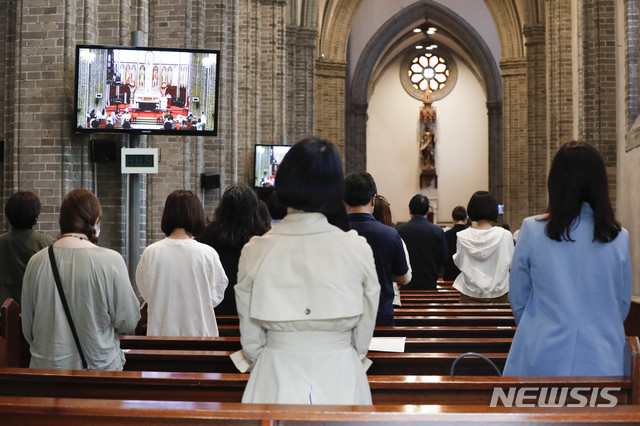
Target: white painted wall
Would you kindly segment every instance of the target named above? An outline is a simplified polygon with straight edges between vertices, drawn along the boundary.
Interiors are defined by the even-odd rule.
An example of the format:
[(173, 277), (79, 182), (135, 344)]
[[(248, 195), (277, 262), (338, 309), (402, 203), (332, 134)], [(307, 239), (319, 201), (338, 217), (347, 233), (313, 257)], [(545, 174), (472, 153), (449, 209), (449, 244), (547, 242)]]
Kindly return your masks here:
[(462, 62), (458, 61), (458, 79), (454, 88), (449, 95), (433, 103), (437, 116), (435, 131), (438, 137), (436, 147), (436, 169), (438, 176), (438, 189), (434, 181), (429, 188), (420, 188), (419, 177), (421, 170), (419, 147), (420, 128), (419, 113), (422, 103), (408, 95), (401, 85), (399, 75), (400, 61), (396, 61), (382, 75), (373, 91), (369, 102), (367, 132), (367, 171), (373, 175), (380, 193), (390, 201), (393, 217), (396, 222), (409, 220), (408, 203), (413, 194), (420, 193), (427, 195), (436, 207), (436, 222), (451, 222), (451, 210), (457, 205), (466, 206), (470, 197), (475, 191), (488, 189), (488, 121), (485, 95), (480, 84), (471, 72)]
[[(353, 22), (349, 40), (350, 44), (348, 55), (349, 71), (352, 76), (365, 45), (380, 27), (388, 20), (402, 9), (414, 3), (416, 0), (362, 0)], [(452, 10), (472, 26), (480, 35), (491, 51), (497, 64), (499, 64), (501, 52), (499, 38), (495, 23), (483, 0), (439, 0), (437, 2)]]

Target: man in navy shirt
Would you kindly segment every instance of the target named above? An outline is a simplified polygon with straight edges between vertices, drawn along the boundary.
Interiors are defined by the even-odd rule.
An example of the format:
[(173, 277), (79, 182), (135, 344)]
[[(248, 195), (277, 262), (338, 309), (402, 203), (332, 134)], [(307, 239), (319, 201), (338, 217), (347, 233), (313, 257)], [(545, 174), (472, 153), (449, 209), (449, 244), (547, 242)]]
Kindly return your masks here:
[(402, 241), (397, 231), (393, 228), (377, 221), (372, 215), (377, 191), (374, 179), (369, 173), (363, 172), (350, 173), (345, 178), (345, 206), (347, 211), (350, 228), (356, 230), (358, 234), (366, 238), (373, 251), (378, 278), (381, 288), (379, 305), (376, 326), (394, 326), (393, 300), (394, 294), (392, 282), (402, 285), (408, 281), (409, 274)]
[(405, 288), (413, 290), (432, 289), (437, 289), (437, 280), (448, 254), (448, 250), (444, 232), (440, 227), (428, 221), (426, 217), (429, 209), (429, 201), (427, 197), (421, 194), (417, 194), (410, 200), (409, 207), (411, 219), (407, 222), (398, 226), (398, 232), (406, 244), (412, 269), (412, 278)]

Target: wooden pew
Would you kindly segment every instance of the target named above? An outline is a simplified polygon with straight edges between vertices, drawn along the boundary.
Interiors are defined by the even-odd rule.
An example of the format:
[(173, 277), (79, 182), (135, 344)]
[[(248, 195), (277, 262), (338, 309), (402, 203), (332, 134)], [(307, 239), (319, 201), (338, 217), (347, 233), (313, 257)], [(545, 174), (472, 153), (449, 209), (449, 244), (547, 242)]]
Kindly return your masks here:
[[(395, 315), (395, 322), (396, 326), (509, 326), (516, 325), (512, 315), (475, 315), (471, 312), (465, 314), (464, 310), (460, 310), (458, 314), (448, 311), (446, 312), (442, 311), (435, 315)], [(216, 318), (217, 325), (238, 325), (238, 318), (235, 316), (221, 316)]]
[[(413, 327), (409, 326), (381, 327), (374, 328), (374, 336), (379, 337), (413, 337), (434, 338), (438, 337), (443, 338), (504, 338), (513, 337), (516, 329), (515, 325), (509, 326), (417, 326)], [(225, 329), (225, 331), (231, 333), (231, 329)]]
[[(125, 369), (129, 371), (171, 371), (233, 373), (237, 371), (229, 357), (232, 351), (174, 350), (126, 349), (125, 354), (126, 360)], [(402, 353), (392, 353), (370, 352), (367, 356), (374, 362), (367, 374), (376, 375), (443, 375), (448, 374), (454, 361), (463, 353), (452, 352)], [(461, 359), (456, 366), (456, 375), (496, 375), (494, 368), (484, 360), (474, 357)], [(633, 364), (640, 374), (640, 359), (640, 344), (637, 336), (628, 337), (633, 356)], [(502, 372), (507, 356), (507, 352), (485, 352), (481, 354), (490, 359)]]
[(402, 306), (394, 309), (423, 309), (421, 308), (430, 309), (444, 309), (448, 308), (467, 309), (496, 309), (494, 308), (503, 309), (511, 309), (509, 304), (499, 303), (501, 304), (471, 303), (437, 303), (413, 301), (411, 300), (407, 302), (403, 301)]
[[(26, 396), (71, 398), (207, 401), (226, 402), (240, 402), (249, 374), (152, 372), (114, 372), (71, 370), (52, 370), (0, 368), (0, 396)], [(484, 376), (403, 376), (399, 375), (385, 376), (372, 375), (368, 377), (374, 404), (402, 404), (409, 401), (415, 404), (489, 405), (494, 389), (556, 387), (621, 388), (611, 393), (620, 404), (631, 404), (633, 400), (631, 377), (506, 377)]]
[[(192, 372), (234, 373), (238, 371), (228, 356), (234, 351), (167, 350), (139, 349), (129, 349), (124, 351), (126, 359), (125, 370), (130, 371), (169, 371)], [(367, 373), (374, 375), (444, 375), (449, 373), (452, 363), (463, 353), (383, 353), (373, 352), (367, 356), (374, 362)], [(478, 358), (466, 358), (458, 363), (455, 371), (460, 375), (496, 375), (495, 369), (485, 361)], [(483, 353), (502, 371), (506, 361), (507, 353)]]
[[(120, 336), (120, 345), (122, 349), (149, 349), (172, 350), (208, 350), (235, 351), (241, 349), (240, 337), (208, 337), (204, 338), (190, 337), (131, 336)], [(508, 352), (512, 342), (512, 338), (407, 338), (405, 342), (405, 352), (462, 352)]]
[(453, 298), (443, 297), (439, 297), (437, 298), (431, 298), (427, 299), (419, 298), (401, 298), (402, 305), (408, 303), (431, 304), (436, 304), (459, 305), (458, 297)]
[(630, 310), (624, 324), (625, 326), (625, 331), (626, 335), (633, 336), (640, 336), (640, 301), (631, 300)]
[[(402, 336), (410, 338), (467, 338), (473, 338), (477, 336), (481, 338), (512, 338), (515, 330), (514, 325), (502, 326), (453, 326), (445, 325), (443, 326), (428, 326), (406, 327), (401, 326), (376, 328), (375, 335), (382, 337)], [(3, 333), (10, 338), (0, 341), (0, 350), (4, 345), (5, 351), (0, 351), (5, 357), (4, 365), (16, 367), (20, 366), (27, 367), (29, 358), (28, 347), (22, 336), (19, 314), (19, 306), (12, 300), (5, 302), (5, 306), (0, 315)], [(228, 326), (220, 325), (219, 327), (221, 336), (239, 337), (239, 330), (237, 325)], [(438, 322), (448, 324), (447, 317), (443, 317)], [(419, 318), (413, 322), (422, 323)], [(447, 349), (446, 352), (455, 351), (452, 349)], [(407, 321), (414, 321), (410, 316)], [(464, 348), (458, 352), (468, 351)], [(231, 351), (236, 346), (228, 348)], [(415, 351), (422, 351), (426, 349), (418, 349)]]
[(22, 333), (20, 318), (20, 307), (11, 297), (5, 300), (0, 308), (0, 366), (20, 366)]
[(492, 326), (496, 327), (501, 326), (515, 326), (515, 322), (512, 316), (487, 316), (465, 315), (434, 316), (422, 315), (417, 315), (413, 316), (395, 316), (395, 322), (396, 326)]
[[(427, 338), (434, 337), (458, 337), (462, 338), (466, 337), (470, 338), (477, 337), (492, 337), (496, 338), (507, 337), (513, 337), (516, 329), (515, 325), (503, 326), (448, 326), (406, 326), (384, 327), (376, 327), (374, 331), (374, 336), (381, 337), (423, 337)], [(220, 336), (229, 337), (236, 337), (240, 336), (238, 325), (218, 325), (219, 332)]]
[(467, 315), (478, 316), (501, 316), (514, 317), (511, 309), (502, 308), (491, 306), (492, 305), (477, 308), (461, 307), (463, 308), (441, 307), (435, 308), (427, 305), (423, 307), (414, 308), (401, 307), (394, 310), (395, 317), (414, 316), (463, 316)]
[(458, 423), (543, 423), (554, 424), (562, 422), (598, 424), (617, 422), (631, 423), (637, 421), (640, 416), (640, 405), (621, 405), (609, 408), (591, 407), (564, 407), (558, 408), (538, 407), (530, 408), (498, 407), (492, 408), (485, 405), (397, 405), (341, 406), (275, 405), (208, 402), (81, 399), (22, 397), (0, 397), (0, 415), (6, 424), (91, 425), (146, 425), (185, 424), (280, 426), (309, 424), (340, 425), (353, 422), (360, 425), (370, 422), (399, 423), (406, 425)]
[(439, 282), (436, 289), (416, 289), (409, 287), (409, 288), (402, 286), (399, 288), (401, 293), (411, 294), (416, 293), (420, 294), (424, 293), (428, 294), (440, 292), (452, 292), (460, 294), (458, 290), (452, 287), (453, 281), (450, 281), (451, 285), (447, 285), (444, 283)]

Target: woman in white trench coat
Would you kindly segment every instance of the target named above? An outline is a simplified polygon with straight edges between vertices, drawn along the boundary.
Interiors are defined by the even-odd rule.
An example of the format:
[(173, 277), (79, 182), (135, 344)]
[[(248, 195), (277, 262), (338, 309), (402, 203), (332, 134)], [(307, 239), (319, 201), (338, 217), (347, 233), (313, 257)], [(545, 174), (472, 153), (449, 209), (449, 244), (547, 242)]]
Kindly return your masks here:
[(342, 200), (343, 173), (339, 153), (330, 142), (311, 137), (296, 143), (283, 159), (276, 177), (275, 189), (280, 201), (289, 208), (287, 216), (266, 235), (252, 238), (243, 249), (239, 263), (238, 282), (235, 289), (243, 351), (252, 364), (250, 377), (242, 401), (248, 403), (329, 404), (371, 404), (371, 395), (363, 363), (374, 329), (380, 291), (372, 251), (367, 242), (354, 231), (345, 232), (348, 226)]

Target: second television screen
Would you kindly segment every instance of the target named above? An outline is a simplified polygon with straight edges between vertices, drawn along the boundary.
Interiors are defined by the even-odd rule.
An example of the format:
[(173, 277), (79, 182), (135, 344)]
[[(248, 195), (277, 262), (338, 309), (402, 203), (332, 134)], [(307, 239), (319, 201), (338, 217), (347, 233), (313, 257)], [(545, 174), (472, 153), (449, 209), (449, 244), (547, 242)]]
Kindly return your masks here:
[(275, 177), (281, 162), (285, 155), (291, 147), (287, 145), (255, 145), (255, 170), (254, 187), (273, 187), (275, 183)]

